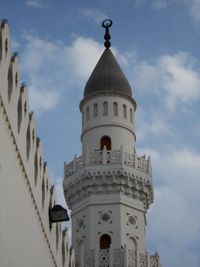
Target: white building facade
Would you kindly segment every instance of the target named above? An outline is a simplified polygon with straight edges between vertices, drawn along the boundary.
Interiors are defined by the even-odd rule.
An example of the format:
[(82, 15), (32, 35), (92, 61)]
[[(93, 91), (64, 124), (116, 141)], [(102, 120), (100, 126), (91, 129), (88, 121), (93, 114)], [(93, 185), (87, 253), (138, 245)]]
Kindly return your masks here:
[(42, 146), (40, 139), (36, 137), (36, 130), (35, 121), (33, 113), (29, 113), (27, 89), (25, 85), (20, 83), (20, 72), (19, 68), (18, 57), (16, 53), (12, 56), (10, 54), (10, 36), (7, 21), (0, 21), (0, 266), (3, 267), (71, 267), (75, 266), (74, 259), (74, 252), (70, 248), (67, 229), (63, 230), (60, 223), (55, 223), (51, 224), (49, 220), (49, 211), (56, 203), (56, 197), (54, 187), (50, 185), (47, 164), (43, 161)]
[(134, 122), (136, 103), (132, 95), (131, 87), (112, 53), (110, 47), (108, 26), (106, 26), (105, 44), (106, 48), (91, 75), (84, 89), (84, 97), (80, 104), (80, 108), (82, 115), (82, 155), (76, 158), (70, 163), (65, 165), (65, 170), (63, 186), (67, 204), (72, 211), (72, 244), (75, 250), (75, 256), (76, 266), (89, 267), (161, 267), (160, 260), (158, 254), (150, 256), (146, 249), (146, 213), (149, 206), (153, 201), (153, 189), (151, 163), (150, 158), (145, 156), (139, 157), (135, 150), (135, 144), (136, 138)]

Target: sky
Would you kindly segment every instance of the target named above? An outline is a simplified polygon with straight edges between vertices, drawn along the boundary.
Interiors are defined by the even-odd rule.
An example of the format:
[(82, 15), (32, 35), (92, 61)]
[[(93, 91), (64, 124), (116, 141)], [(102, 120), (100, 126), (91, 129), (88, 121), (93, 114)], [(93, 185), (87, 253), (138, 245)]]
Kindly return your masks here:
[(64, 161), (70, 162), (76, 154), (81, 156), (81, 115), (79, 109), (79, 103), (83, 96), (84, 87), (93, 69), (104, 49), (103, 44), (104, 29), (100, 26), (103, 19), (108, 18), (113, 19), (113, 25), (111, 29), (111, 48), (132, 87), (133, 95), (137, 103), (135, 132), (137, 137), (136, 148), (138, 155), (146, 154), (151, 156), (152, 162), (155, 199), (147, 214), (147, 249), (152, 254), (158, 250), (163, 267), (200, 267), (200, 128), (200, 0), (103, 0), (99, 1), (35, 0), (0, 0), (0, 19), (8, 19), (11, 38), (11, 48), (13, 52), (18, 51), (19, 56), (21, 81), (26, 83), (29, 91), (29, 109), (34, 112), (36, 118), (37, 134), (42, 141), (44, 158), (48, 163), (51, 180), (56, 186), (58, 204), (65, 205), (62, 189), (63, 171)]

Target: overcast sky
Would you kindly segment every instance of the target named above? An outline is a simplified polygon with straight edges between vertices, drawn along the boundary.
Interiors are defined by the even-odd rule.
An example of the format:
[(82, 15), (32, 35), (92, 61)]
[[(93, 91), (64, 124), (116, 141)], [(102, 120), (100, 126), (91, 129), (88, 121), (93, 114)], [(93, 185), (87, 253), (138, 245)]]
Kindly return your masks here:
[(101, 26), (101, 21), (105, 18), (111, 18), (113, 22), (111, 33), (112, 50), (126, 75), (132, 87), (133, 95), (137, 103), (136, 120), (136, 150), (139, 155), (147, 154), (151, 156), (153, 171), (155, 198), (154, 204), (150, 207), (147, 217), (147, 245), (150, 253), (157, 251), (160, 255), (163, 267), (200, 267), (200, 261), (200, 0), (103, 0), (99, 1), (35, 0), (0, 0), (0, 18), (8, 19), (10, 30), (12, 51), (18, 51), (19, 55), (21, 75), (21, 81), (27, 84), (29, 91), (29, 107), (35, 112), (37, 127), (37, 135), (41, 138), (44, 152), (44, 157), (48, 164), (52, 182), (56, 184), (58, 202), (64, 204), (62, 190), (63, 168), (64, 161), (70, 162), (76, 154), (81, 155), (81, 115), (79, 109), (79, 103), (82, 98), (84, 86), (103, 50), (103, 39), (104, 31)]

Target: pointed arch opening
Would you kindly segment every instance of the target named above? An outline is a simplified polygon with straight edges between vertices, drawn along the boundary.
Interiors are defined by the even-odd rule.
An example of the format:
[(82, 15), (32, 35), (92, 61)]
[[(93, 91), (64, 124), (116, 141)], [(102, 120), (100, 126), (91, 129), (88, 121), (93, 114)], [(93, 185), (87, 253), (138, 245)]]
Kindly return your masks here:
[(111, 138), (108, 136), (104, 136), (101, 138), (100, 145), (100, 150), (103, 150), (104, 149), (104, 145), (105, 146), (107, 150), (111, 150)]
[(104, 235), (101, 235), (100, 240), (100, 249), (109, 249), (111, 245), (111, 239), (110, 235), (106, 234), (102, 234)]

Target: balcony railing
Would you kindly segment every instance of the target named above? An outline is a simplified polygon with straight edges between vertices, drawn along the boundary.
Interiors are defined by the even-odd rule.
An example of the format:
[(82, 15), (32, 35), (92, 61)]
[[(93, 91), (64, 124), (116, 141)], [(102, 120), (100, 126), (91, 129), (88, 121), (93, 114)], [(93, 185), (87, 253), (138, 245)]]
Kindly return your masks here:
[(125, 244), (124, 247), (122, 247), (118, 249), (113, 249), (112, 246), (108, 249), (101, 249), (97, 247), (94, 249), (96, 250), (86, 251), (85, 263), (79, 261), (77, 262), (77, 266), (98, 267), (152, 267), (161, 267), (159, 255), (157, 253), (154, 255), (149, 255), (148, 253), (144, 254), (140, 253), (137, 250), (128, 248)]
[(105, 147), (103, 151), (97, 150), (99, 151), (87, 151), (85, 155), (82, 155), (78, 157), (75, 154), (74, 160), (68, 164), (65, 164), (65, 177), (71, 176), (73, 174), (77, 172), (86, 166), (123, 166), (121, 167), (126, 166), (140, 170), (149, 175), (152, 176), (152, 172), (150, 156), (147, 160), (145, 155), (139, 157), (135, 151), (133, 154), (131, 154), (123, 151), (123, 147), (121, 146), (120, 150), (106, 150), (106, 148)]

